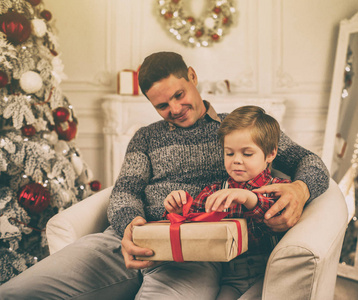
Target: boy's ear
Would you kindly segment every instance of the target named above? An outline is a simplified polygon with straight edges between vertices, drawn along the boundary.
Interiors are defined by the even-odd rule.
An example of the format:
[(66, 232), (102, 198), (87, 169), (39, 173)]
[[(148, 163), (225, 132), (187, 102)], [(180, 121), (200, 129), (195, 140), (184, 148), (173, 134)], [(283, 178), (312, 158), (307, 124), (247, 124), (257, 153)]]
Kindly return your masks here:
[(266, 156), (266, 161), (267, 163), (271, 163), (275, 158), (277, 154), (277, 149), (278, 148), (274, 149), (271, 153)]

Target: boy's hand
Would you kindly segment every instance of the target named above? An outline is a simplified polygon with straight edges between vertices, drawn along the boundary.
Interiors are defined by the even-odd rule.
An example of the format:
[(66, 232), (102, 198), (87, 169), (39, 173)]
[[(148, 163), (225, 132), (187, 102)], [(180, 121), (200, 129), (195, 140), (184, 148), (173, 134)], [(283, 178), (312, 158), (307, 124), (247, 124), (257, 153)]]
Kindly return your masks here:
[(138, 247), (133, 242), (132, 234), (133, 226), (137, 226), (144, 225), (147, 221), (143, 218), (138, 216), (127, 226), (124, 232), (121, 249), (125, 262), (126, 267), (129, 269), (141, 269), (153, 266), (155, 262), (151, 261), (146, 261), (136, 260), (134, 256), (152, 256), (153, 252), (151, 249)]
[(182, 206), (187, 203), (186, 194), (186, 192), (182, 190), (177, 190), (179, 191), (172, 191), (167, 197), (164, 201), (164, 206), (166, 210), (170, 213), (178, 213), (176, 214), (182, 213)]
[(251, 191), (237, 188), (233, 189), (224, 189), (217, 191), (208, 197), (205, 204), (205, 208), (206, 212), (217, 211), (223, 211), (227, 209), (232, 206), (239, 204), (243, 204), (246, 208), (250, 210), (254, 208), (257, 204), (258, 200), (257, 196)]

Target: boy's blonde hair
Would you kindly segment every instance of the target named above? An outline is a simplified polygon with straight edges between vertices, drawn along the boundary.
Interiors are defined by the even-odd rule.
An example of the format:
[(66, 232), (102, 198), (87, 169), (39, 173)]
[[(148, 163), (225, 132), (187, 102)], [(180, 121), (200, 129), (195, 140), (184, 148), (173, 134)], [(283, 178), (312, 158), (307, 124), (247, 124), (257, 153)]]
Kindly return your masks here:
[(265, 110), (257, 106), (243, 106), (236, 109), (226, 116), (222, 122), (218, 132), (219, 141), (224, 148), (224, 137), (236, 130), (249, 129), (251, 133), (251, 136), (254, 142), (264, 153), (265, 157), (273, 151), (278, 148), (279, 139), (281, 133), (279, 123), (271, 116), (265, 113)]

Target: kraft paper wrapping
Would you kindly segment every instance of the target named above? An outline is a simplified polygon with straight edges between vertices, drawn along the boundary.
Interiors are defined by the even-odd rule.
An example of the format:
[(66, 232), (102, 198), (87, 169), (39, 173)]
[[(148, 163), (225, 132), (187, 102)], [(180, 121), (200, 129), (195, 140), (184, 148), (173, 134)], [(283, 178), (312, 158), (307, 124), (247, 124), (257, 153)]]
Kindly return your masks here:
[[(216, 222), (199, 222), (183, 223), (180, 227), (181, 244), (184, 261), (199, 261), (226, 262), (231, 260), (238, 255), (238, 247), (241, 242), (241, 253), (247, 251), (248, 247), (247, 223), (245, 219), (232, 219), (239, 221), (241, 226), (241, 240), (238, 240), (238, 233), (236, 223), (225, 219), (224, 221)], [(136, 257), (141, 260), (166, 261), (173, 261), (173, 258), (170, 239), (170, 223), (165, 221), (161, 222), (148, 223), (142, 226), (135, 226), (133, 230), (133, 241), (135, 245), (145, 248), (153, 249), (154, 255), (150, 257)]]

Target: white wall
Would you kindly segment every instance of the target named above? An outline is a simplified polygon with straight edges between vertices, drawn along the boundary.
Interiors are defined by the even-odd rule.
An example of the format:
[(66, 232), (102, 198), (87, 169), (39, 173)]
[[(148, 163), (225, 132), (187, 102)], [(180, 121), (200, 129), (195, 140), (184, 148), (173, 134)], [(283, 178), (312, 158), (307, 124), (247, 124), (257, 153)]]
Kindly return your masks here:
[[(155, 51), (168, 50), (180, 52), (189, 64), (194, 67), (201, 81), (215, 81), (227, 79), (231, 82), (238, 97), (270, 97), (286, 99), (287, 109), (282, 126), (292, 139), (320, 155), (323, 141), (339, 21), (345, 18), (351, 18), (358, 10), (358, 0), (243, 0), (237, 1), (239, 13), (238, 23), (221, 42), (209, 48), (187, 48), (183, 46), (166, 33), (159, 22), (154, 10), (155, 0), (44, 0), (47, 9), (51, 11), (56, 22), (63, 60), (68, 78), (62, 85), (63, 90), (75, 108), (80, 123), (77, 141), (85, 160), (90, 165), (97, 179), (103, 179), (103, 115), (101, 109), (101, 97), (105, 94), (116, 93), (116, 71), (127, 68), (136, 69), (145, 56)], [(195, 7), (205, 4), (206, 0), (196, 0)]]

